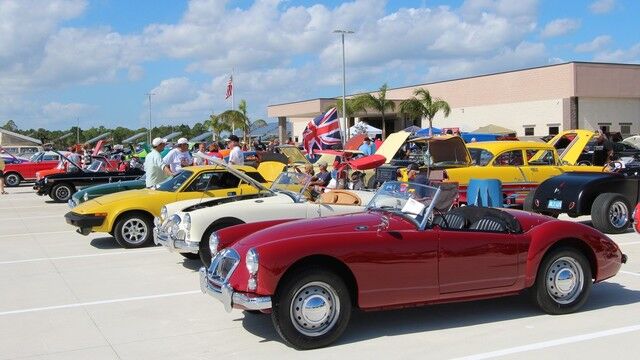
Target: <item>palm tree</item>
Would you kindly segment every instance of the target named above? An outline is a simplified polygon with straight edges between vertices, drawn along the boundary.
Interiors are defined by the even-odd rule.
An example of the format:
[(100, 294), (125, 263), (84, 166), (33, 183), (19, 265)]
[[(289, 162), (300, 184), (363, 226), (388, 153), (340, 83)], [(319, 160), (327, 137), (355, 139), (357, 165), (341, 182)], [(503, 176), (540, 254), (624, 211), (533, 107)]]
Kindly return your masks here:
[(208, 119), (204, 121), (204, 126), (210, 129), (213, 133), (213, 140), (219, 141), (220, 135), (223, 131), (230, 131), (231, 127), (226, 123), (218, 116), (211, 114)]
[(423, 117), (427, 119), (429, 123), (429, 136), (433, 136), (433, 125), (432, 123), (433, 119), (438, 112), (442, 111), (445, 117), (448, 117), (451, 111), (449, 104), (445, 101), (439, 98), (432, 98), (432, 97), (428, 90), (421, 88), (414, 90), (414, 97), (404, 100), (400, 104), (400, 112), (414, 118), (418, 117), (422, 118)]
[(393, 112), (395, 109), (395, 103), (391, 100), (386, 99), (386, 94), (388, 87), (386, 83), (380, 87), (377, 96), (367, 93), (356, 96), (353, 100), (357, 106), (354, 106), (358, 109), (366, 112), (366, 109), (371, 109), (376, 111), (380, 113), (382, 118), (382, 137), (386, 139), (386, 133), (385, 114), (388, 110)]
[(231, 127), (236, 128), (242, 129), (245, 143), (247, 142), (247, 138), (249, 133), (254, 130), (268, 125), (263, 119), (258, 119), (252, 122), (247, 114), (247, 105), (246, 100), (243, 99), (239, 101), (238, 110), (228, 110), (219, 115), (220, 119)]

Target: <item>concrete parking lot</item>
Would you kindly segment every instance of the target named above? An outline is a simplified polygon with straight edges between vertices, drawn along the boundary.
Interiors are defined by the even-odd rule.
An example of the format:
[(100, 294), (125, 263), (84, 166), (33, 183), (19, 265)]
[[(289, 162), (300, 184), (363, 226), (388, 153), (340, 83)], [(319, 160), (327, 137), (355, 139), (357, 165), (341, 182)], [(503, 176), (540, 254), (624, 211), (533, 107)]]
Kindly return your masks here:
[(128, 250), (119, 248), (113, 239), (103, 234), (80, 235), (64, 222), (63, 216), (68, 210), (67, 205), (48, 203), (49, 199), (36, 196), (29, 186), (8, 189), (10, 195), (0, 197), (0, 359), (205, 359), (228, 358), (392, 358), (467, 359), (510, 358), (527, 359), (552, 358), (575, 359), (600, 358), (635, 358), (640, 352), (640, 258), (640, 236), (631, 232), (613, 237), (630, 259), (618, 276), (594, 287), (589, 301), (579, 313), (562, 316), (551, 316), (542, 313), (523, 296), (374, 313), (355, 313), (346, 334), (332, 347), (302, 353), (285, 346), (274, 332), (269, 315), (254, 315), (236, 311), (227, 314), (220, 304), (200, 293), (197, 270), (200, 264), (159, 248)]

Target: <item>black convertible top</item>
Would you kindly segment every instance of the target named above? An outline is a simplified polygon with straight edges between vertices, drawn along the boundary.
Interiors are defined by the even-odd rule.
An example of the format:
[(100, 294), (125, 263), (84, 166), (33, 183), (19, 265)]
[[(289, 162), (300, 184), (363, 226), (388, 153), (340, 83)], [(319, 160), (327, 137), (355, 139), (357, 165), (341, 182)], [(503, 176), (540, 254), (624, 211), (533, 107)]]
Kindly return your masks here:
[(521, 233), (522, 229), (518, 220), (511, 214), (496, 208), (492, 208), (471, 206), (465, 206), (452, 209), (449, 213), (453, 213), (461, 216), (467, 220), (467, 222), (472, 223), (484, 218), (489, 218), (496, 219), (501, 222), (503, 222), (506, 227), (508, 232), (513, 233)]

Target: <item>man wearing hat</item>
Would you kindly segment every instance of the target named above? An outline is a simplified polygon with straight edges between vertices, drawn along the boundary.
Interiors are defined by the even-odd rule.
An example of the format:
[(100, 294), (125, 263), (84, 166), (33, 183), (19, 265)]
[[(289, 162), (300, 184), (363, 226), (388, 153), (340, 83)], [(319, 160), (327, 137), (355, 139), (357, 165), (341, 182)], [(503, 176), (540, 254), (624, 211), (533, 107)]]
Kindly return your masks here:
[(160, 153), (163, 151), (167, 140), (162, 138), (155, 138), (152, 142), (153, 150), (146, 156), (144, 164), (146, 187), (151, 188), (162, 182), (170, 176), (171, 172), (168, 165), (163, 162), (163, 159)]
[(363, 141), (363, 143), (359, 148), (358, 150), (362, 152), (364, 156), (373, 155), (376, 151), (376, 147), (369, 137), (365, 137)]
[(228, 163), (231, 165), (244, 165), (244, 157), (241, 149), (239, 146), (239, 140), (238, 136), (231, 134), (228, 139), (228, 146), (231, 150), (229, 157)]
[(187, 139), (183, 137), (178, 140), (175, 147), (165, 156), (163, 160), (165, 164), (169, 166), (172, 174), (178, 173), (183, 167), (193, 165), (193, 159), (189, 151), (189, 147)]

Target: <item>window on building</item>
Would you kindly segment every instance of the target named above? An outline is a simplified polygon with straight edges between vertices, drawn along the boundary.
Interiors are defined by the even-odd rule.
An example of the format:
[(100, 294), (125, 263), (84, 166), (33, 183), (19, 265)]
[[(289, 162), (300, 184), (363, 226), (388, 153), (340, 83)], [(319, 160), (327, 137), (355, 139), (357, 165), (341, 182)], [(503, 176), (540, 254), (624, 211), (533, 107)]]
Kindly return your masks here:
[(620, 123), (620, 132), (623, 136), (624, 137), (631, 135), (631, 123)]
[(525, 127), (524, 130), (525, 136), (534, 136), (534, 127)]
[(609, 123), (598, 123), (598, 126), (601, 131), (605, 134), (609, 134), (610, 132), (611, 124)]
[(559, 126), (549, 126), (548, 131), (549, 131), (549, 135), (555, 135), (559, 134)]

